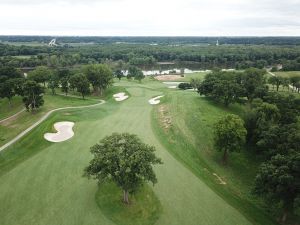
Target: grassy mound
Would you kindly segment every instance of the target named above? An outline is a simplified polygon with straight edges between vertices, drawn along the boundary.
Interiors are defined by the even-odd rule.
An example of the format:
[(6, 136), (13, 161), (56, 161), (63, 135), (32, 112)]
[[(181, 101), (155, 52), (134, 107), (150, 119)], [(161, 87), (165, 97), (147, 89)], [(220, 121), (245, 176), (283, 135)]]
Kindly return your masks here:
[(159, 217), (161, 213), (162, 209), (161, 205), (151, 188), (146, 185), (139, 191), (135, 195), (131, 195), (129, 199), (131, 204), (127, 205), (122, 202), (122, 192), (119, 187), (112, 183), (105, 183), (100, 186), (96, 194), (96, 200), (99, 207), (105, 216), (117, 224), (122, 225), (131, 225), (135, 224), (144, 225), (150, 225), (155, 223)]

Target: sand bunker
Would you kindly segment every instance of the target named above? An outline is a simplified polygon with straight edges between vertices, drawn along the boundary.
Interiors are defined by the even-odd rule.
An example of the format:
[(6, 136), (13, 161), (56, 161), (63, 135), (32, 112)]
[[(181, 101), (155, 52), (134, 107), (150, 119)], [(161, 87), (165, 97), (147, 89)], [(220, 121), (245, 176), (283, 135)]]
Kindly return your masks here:
[(148, 101), (150, 103), (148, 104), (155, 105), (160, 103), (160, 100), (158, 100), (164, 96), (158, 96), (154, 98), (153, 98)]
[(125, 100), (130, 96), (128, 96), (123, 92), (115, 94), (112, 96), (114, 97), (116, 101), (121, 101)]
[(57, 130), (57, 133), (48, 133), (44, 134), (44, 138), (49, 141), (52, 142), (62, 142), (67, 140), (74, 136), (73, 128), (74, 124), (73, 122), (58, 122), (54, 124), (54, 128)]

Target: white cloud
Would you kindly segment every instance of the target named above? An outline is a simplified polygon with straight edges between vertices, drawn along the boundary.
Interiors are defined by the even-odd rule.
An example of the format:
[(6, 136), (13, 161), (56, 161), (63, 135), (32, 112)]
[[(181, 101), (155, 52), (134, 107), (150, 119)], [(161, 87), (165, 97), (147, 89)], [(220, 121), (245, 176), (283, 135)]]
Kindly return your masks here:
[(300, 35), (300, 15), (296, 12), (300, 7), (300, 0), (288, 0), (279, 2), (275, 0), (165, 0), (91, 0), (87, 1), (79, 0), (54, 0), (50, 1), (38, 0), (0, 0), (0, 34), (67, 35), (175, 35), (215, 36), (231, 35)]

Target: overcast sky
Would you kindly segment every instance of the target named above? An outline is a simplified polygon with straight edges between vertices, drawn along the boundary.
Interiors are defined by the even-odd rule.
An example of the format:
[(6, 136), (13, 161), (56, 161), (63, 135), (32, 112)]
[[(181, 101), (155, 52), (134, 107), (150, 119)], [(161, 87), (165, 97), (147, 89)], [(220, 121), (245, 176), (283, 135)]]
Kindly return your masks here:
[(100, 36), (212, 36), (300, 36), (300, 0), (177, 0), (57, 0), (0, 0), (0, 35), (75, 35)]

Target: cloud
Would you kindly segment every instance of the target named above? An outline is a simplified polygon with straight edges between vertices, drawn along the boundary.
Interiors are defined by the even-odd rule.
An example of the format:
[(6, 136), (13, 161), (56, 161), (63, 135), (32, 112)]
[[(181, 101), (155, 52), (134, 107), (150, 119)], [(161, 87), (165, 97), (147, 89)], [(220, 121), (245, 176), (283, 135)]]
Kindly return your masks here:
[(300, 35), (300, 15), (297, 11), (300, 7), (300, 0), (287, 0), (283, 1), (271, 0), (161, 0), (89, 0), (85, 1), (81, 0), (54, 0), (50, 1), (40, 0), (0, 0), (0, 6), (1, 10), (0, 19), (0, 34), (14, 34), (67, 35), (199, 35), (214, 35), (218, 36), (225, 35), (274, 35), (278, 34), (283, 35)]

